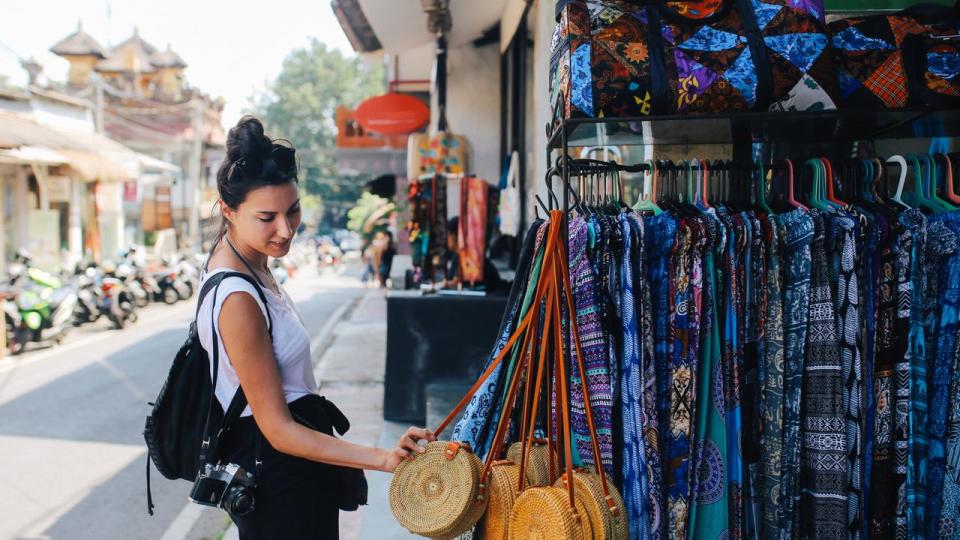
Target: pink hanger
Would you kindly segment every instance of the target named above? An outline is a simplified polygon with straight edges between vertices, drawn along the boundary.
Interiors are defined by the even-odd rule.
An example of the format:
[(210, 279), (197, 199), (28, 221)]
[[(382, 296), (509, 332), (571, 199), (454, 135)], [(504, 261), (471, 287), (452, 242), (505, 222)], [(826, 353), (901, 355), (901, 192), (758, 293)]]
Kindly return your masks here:
[(796, 200), (794, 196), (794, 168), (791, 159), (784, 159), (787, 167), (788, 185), (787, 202), (796, 208), (802, 209), (809, 212), (809, 208), (808, 208)]

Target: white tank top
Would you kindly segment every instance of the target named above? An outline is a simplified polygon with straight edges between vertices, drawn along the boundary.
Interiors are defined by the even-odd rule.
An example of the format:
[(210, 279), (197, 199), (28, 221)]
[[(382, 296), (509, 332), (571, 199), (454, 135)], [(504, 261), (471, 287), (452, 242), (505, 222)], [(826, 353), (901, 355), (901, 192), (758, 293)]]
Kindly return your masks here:
[[(273, 327), (273, 352), (278, 365), (285, 398), (287, 403), (318, 391), (313, 371), (309, 335), (304, 326), (303, 321), (293, 302), (282, 288), (279, 295), (268, 288), (262, 289), (269, 305), (264, 306), (254, 285), (239, 277), (230, 277), (222, 280), (216, 294), (216, 306), (213, 306), (214, 296), (213, 288), (205, 297), (198, 314), (197, 329), (201, 344), (213, 362), (212, 345), (211, 309), (215, 309), (213, 322), (218, 333), (219, 355), (219, 370), (215, 393), (224, 411), (228, 407), (239, 385), (239, 380), (225, 349), (222, 335), (219, 331), (219, 318), (223, 303), (230, 294), (239, 292), (249, 294), (261, 309), (266, 320), (266, 308), (270, 311)], [(211, 269), (202, 277), (200, 288), (212, 274), (233, 270), (226, 268)], [(251, 411), (248, 405), (241, 416), (251, 416)], [(257, 320), (255, 324), (265, 324)]]

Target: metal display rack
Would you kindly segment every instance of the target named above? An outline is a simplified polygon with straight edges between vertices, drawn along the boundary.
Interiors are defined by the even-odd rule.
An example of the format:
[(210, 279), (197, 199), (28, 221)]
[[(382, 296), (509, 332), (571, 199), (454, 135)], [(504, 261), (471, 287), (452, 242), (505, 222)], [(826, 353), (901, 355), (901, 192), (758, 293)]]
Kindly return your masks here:
[[(578, 197), (570, 181), (571, 165), (570, 148), (649, 145), (660, 146), (732, 145), (734, 161), (744, 162), (749, 160), (755, 142), (820, 146), (828, 149), (849, 148), (858, 141), (944, 137), (960, 137), (960, 109), (838, 110), (803, 112), (754, 112), (702, 115), (671, 115), (640, 117), (563, 118), (558, 103), (552, 114), (553, 121), (546, 126), (548, 143), (546, 148), (548, 201), (545, 205), (538, 197), (537, 202), (547, 210), (560, 209), (562, 218), (561, 232), (563, 245), (568, 245), (568, 224), (571, 194)], [(554, 177), (560, 177), (562, 194), (558, 198), (553, 190)], [(570, 353), (570, 333), (568, 324), (565, 331), (565, 355)], [(618, 169), (638, 171), (646, 168), (642, 165), (618, 165)]]

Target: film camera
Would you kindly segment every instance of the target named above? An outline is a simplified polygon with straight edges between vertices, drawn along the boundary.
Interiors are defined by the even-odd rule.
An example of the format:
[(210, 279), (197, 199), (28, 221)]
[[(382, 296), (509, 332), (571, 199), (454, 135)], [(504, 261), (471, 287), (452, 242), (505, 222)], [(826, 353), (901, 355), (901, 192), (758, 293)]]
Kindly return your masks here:
[(234, 515), (241, 516), (246, 515), (254, 509), (255, 505), (254, 489), (257, 485), (254, 476), (238, 465), (231, 463), (214, 465), (207, 462), (192, 486), (190, 497), (191, 501), (203, 505), (222, 508)]

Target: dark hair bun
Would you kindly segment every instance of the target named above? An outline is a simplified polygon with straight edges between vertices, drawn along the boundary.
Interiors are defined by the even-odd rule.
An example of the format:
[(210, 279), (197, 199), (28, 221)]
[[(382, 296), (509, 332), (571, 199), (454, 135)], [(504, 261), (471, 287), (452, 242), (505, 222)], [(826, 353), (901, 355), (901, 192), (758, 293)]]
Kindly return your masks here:
[(226, 144), (227, 152), (227, 159), (232, 162), (245, 158), (249, 160), (262, 160), (269, 156), (273, 145), (272, 140), (265, 135), (263, 126), (259, 119), (250, 115), (244, 115), (234, 127), (229, 130)]

